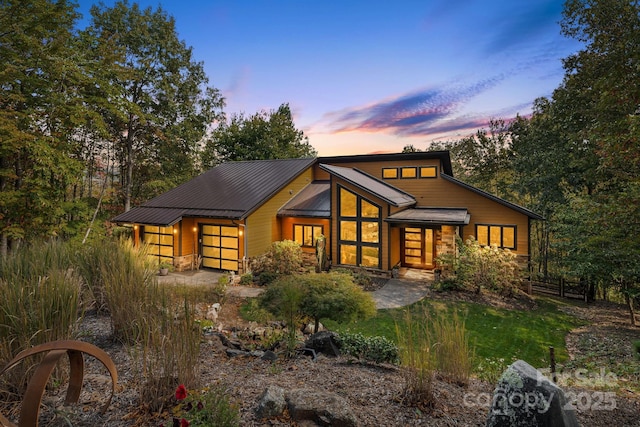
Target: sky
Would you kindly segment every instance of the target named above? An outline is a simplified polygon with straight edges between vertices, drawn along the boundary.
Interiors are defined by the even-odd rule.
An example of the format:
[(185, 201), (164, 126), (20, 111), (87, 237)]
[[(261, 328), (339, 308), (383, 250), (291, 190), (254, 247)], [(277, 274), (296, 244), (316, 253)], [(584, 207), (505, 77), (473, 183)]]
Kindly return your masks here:
[[(563, 0), (423, 0), (419, 1), (339, 0), (162, 0), (138, 0), (140, 7), (161, 7), (174, 18), (179, 38), (193, 48), (194, 59), (203, 62), (210, 84), (220, 90), (225, 99), (225, 113), (250, 115), (263, 110), (274, 110), (284, 103), (290, 104), (296, 127), (303, 131), (320, 156), (400, 152), (407, 144), (425, 150), (432, 141), (457, 140), (486, 127), (490, 119), (510, 119), (518, 115), (529, 115), (535, 98), (551, 95), (563, 80), (562, 60), (582, 47), (559, 33)], [(88, 23), (89, 9), (94, 1), (79, 0), (79, 9)], [(102, 0), (106, 6), (114, 5), (114, 0)]]

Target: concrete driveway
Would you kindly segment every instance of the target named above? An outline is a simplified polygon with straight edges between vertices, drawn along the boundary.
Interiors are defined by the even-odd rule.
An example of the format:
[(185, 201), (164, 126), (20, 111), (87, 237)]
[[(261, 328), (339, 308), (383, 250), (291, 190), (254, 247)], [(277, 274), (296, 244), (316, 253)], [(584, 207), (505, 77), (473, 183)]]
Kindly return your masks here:
[(383, 287), (371, 293), (376, 304), (376, 308), (381, 309), (398, 308), (412, 304), (422, 299), (428, 294), (430, 286), (430, 282), (424, 281), (409, 280), (403, 279), (390, 279)]

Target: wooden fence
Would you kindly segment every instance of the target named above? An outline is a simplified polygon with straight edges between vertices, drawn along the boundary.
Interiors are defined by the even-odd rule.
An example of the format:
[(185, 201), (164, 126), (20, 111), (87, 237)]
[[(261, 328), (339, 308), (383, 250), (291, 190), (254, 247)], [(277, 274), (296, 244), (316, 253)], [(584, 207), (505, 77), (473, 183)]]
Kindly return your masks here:
[(546, 279), (529, 279), (527, 283), (529, 293), (535, 292), (537, 293), (558, 296), (571, 299), (580, 299), (586, 302), (588, 301), (588, 284), (585, 282), (573, 281), (562, 278), (548, 278)]

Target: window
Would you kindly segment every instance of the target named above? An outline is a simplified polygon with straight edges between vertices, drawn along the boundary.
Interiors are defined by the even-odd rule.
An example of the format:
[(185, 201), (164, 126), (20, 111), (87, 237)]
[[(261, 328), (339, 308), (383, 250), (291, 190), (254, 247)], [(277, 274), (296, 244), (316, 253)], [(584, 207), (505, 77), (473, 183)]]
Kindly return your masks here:
[(419, 168), (420, 179), (421, 178), (433, 178), (437, 177), (437, 170), (436, 166), (423, 166)]
[(340, 215), (338, 223), (338, 233), (339, 239), (338, 246), (340, 263), (347, 265), (360, 265), (365, 267), (380, 268), (381, 240), (380, 236), (381, 224), (381, 208), (360, 196), (342, 187), (339, 187), (339, 209)]
[(404, 167), (402, 168), (401, 169), (401, 178), (405, 179), (410, 178), (416, 178), (417, 176), (417, 168), (415, 167)]
[(173, 234), (173, 227), (143, 226), (141, 236), (144, 242), (149, 245), (149, 254), (158, 257), (159, 262), (173, 262), (173, 243), (174, 239)]
[(323, 234), (323, 227), (319, 225), (294, 225), (294, 241), (304, 247), (314, 247), (318, 237)]
[(396, 168), (383, 168), (382, 171), (382, 177), (385, 179), (393, 179), (398, 178), (398, 169)]
[(502, 225), (476, 225), (476, 235), (478, 243), (484, 246), (497, 246), (501, 248), (516, 249), (516, 226), (508, 225), (510, 226)]

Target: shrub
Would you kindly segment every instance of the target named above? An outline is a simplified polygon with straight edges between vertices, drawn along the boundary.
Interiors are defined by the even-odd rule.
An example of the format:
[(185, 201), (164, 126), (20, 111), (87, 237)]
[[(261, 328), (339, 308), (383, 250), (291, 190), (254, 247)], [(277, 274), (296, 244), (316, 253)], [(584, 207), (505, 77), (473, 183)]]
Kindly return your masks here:
[(201, 390), (189, 393), (183, 385), (180, 385), (176, 391), (176, 397), (180, 402), (174, 414), (174, 418), (180, 426), (180, 420), (184, 419), (188, 422), (190, 426), (201, 426), (234, 427), (240, 425), (239, 408), (228, 400), (226, 387), (218, 384)]
[(299, 244), (289, 240), (273, 242), (266, 253), (258, 257), (253, 260), (251, 268), (254, 274), (260, 277), (262, 273), (267, 273), (277, 275), (288, 275), (297, 272), (302, 268), (303, 262), (302, 250)]
[(239, 284), (244, 286), (251, 285), (253, 282), (253, 274), (251, 273), (245, 273), (241, 275)]
[(321, 319), (329, 319), (339, 322), (346, 322), (358, 319), (366, 319), (376, 314), (375, 303), (370, 294), (366, 292), (355, 284), (351, 275), (340, 273), (331, 272), (316, 274), (312, 273), (299, 276), (295, 279), (301, 282), (306, 293), (301, 306), (302, 313), (314, 319), (316, 332)]
[(248, 321), (254, 321), (260, 323), (265, 323), (272, 319), (273, 315), (267, 310), (261, 306), (259, 300), (256, 298), (248, 298), (244, 304), (240, 308), (240, 313), (243, 318)]
[(497, 292), (503, 295), (510, 296), (517, 292), (522, 273), (516, 261), (516, 255), (507, 249), (501, 249), (495, 246), (483, 247), (471, 236), (460, 248), (459, 256), (455, 260), (454, 267), (457, 281), (463, 286), (479, 293), (482, 288)]
[(213, 287), (212, 292), (216, 298), (216, 302), (222, 303), (224, 301), (230, 280), (229, 275), (223, 275), (218, 278), (217, 283)]
[(385, 337), (379, 336), (368, 337), (358, 333), (341, 333), (338, 337), (340, 348), (342, 353), (356, 358), (362, 361), (377, 363), (391, 363), (395, 364), (399, 362), (399, 357), (398, 348), (395, 343)]

